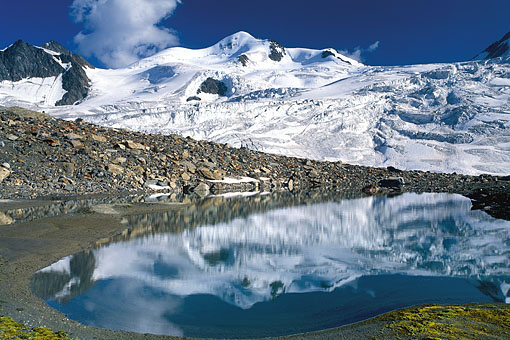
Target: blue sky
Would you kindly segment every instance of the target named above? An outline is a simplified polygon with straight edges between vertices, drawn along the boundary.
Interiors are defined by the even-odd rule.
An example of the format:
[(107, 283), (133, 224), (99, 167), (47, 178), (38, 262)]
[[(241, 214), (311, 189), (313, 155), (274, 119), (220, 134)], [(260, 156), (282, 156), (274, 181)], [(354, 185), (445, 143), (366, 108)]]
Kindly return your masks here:
[[(331, 47), (350, 53), (358, 51), (363, 62), (373, 65), (390, 65), (458, 61), (467, 60), (510, 31), (510, 0), (412, 0), (360, 1), (322, 0), (304, 1), (258, 0), (254, 1), (224, 0), (162, 0), (2, 0), (0, 8), (0, 47), (4, 48), (16, 40), (21, 39), (33, 44), (39, 45), (49, 40), (57, 40), (69, 49), (82, 54), (97, 65), (116, 67), (159, 49), (174, 45), (192, 48), (208, 47), (226, 36), (241, 30), (249, 32), (256, 37), (273, 39), (288, 47), (326, 48)], [(133, 15), (137, 18), (142, 14), (141, 22), (124, 20), (123, 15)], [(97, 16), (89, 15), (91, 6), (97, 6)], [(96, 5), (104, 1), (111, 2), (112, 6)], [(109, 51), (116, 43), (120, 46), (118, 51)], [(81, 32), (84, 39), (79, 40), (74, 37)], [(74, 15), (69, 14), (74, 3)], [(138, 39), (125, 38), (127, 34)], [(81, 20), (77, 17), (77, 12), (82, 14)]]

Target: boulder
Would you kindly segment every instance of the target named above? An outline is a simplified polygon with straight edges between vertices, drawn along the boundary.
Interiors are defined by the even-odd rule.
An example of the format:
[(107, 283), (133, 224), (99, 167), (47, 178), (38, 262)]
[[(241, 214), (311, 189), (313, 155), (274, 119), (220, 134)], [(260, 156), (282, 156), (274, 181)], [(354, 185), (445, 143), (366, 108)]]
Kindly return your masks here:
[(2, 166), (1, 168), (0, 166), (0, 183), (8, 177), (9, 177), (11, 173), (10, 170)]
[(378, 186), (382, 188), (399, 188), (403, 186), (404, 182), (402, 178), (398, 177), (389, 177), (389, 178), (381, 180), (378, 182)]
[(109, 164), (107, 170), (108, 168), (108, 171), (114, 174), (118, 175), (122, 175), (124, 172), (124, 168), (122, 166), (114, 164)]
[(107, 141), (106, 137), (93, 134), (91, 136), (92, 140), (94, 140), (94, 141), (103, 143)]
[(125, 144), (126, 147), (130, 149), (140, 150), (144, 150), (145, 148), (146, 147), (142, 144), (136, 142), (130, 141), (126, 141)]

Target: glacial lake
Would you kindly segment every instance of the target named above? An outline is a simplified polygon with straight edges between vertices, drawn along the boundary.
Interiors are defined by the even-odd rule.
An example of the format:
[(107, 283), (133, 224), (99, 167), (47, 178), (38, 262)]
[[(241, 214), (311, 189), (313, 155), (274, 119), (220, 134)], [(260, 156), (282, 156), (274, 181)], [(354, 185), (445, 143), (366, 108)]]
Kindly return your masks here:
[(407, 193), (393, 197), (335, 198), (293, 198), (258, 194), (251, 197), (211, 198), (181, 210), (123, 217), (128, 231), (87, 251), (69, 256), (35, 273), (31, 284), (33, 292), (73, 320), (96, 327), (145, 333), (211, 338), (248, 338), (286, 335), (331, 328), (363, 320), (395, 309), (418, 304), (457, 304), (477, 302), (510, 302), (510, 222), (493, 218), (481, 211), (471, 211), (470, 200), (460, 195)]

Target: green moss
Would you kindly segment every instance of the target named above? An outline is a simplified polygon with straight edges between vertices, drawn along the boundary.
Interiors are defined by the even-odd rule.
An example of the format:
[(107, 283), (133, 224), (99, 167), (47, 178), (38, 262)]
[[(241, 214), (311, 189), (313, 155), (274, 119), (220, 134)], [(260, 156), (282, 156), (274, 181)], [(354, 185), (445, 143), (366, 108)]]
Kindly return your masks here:
[(392, 312), (380, 317), (380, 319), (387, 322), (383, 333), (392, 332), (396, 336), (406, 339), (448, 340), (495, 339), (506, 339), (510, 333), (510, 306), (476, 305), (471, 305), (467, 306), (423, 306)]
[(15, 322), (12, 318), (5, 316), (0, 316), (0, 339), (11, 340), (20, 340), (24, 339), (31, 340), (79, 340), (77, 339), (71, 339), (64, 331), (55, 332), (50, 329), (46, 327), (36, 327), (30, 330), (26, 326), (21, 323)]

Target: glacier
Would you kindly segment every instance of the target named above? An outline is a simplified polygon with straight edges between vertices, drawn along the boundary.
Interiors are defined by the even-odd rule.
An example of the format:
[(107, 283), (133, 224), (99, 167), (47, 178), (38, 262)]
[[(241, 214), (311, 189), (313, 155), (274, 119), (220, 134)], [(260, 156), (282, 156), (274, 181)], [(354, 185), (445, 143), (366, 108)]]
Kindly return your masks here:
[[(401, 169), (470, 174), (508, 175), (510, 166), (510, 57), (442, 64), (391, 66), (368, 66), (342, 55), (334, 49), (317, 50), (301, 48), (286, 48), (271, 40), (255, 38), (245, 32), (239, 32), (208, 48), (195, 50), (178, 47), (170, 48), (121, 69), (85, 69), (92, 83), (88, 97), (72, 106), (55, 107), (52, 102), (40, 98), (55, 98), (54, 93), (41, 94), (43, 90), (54, 91), (51, 87), (41, 87), (36, 97), (25, 85), (11, 88), (6, 96), (5, 84), (0, 84), (0, 105), (18, 105), (46, 112), (56, 117), (70, 120), (78, 118), (104, 126), (129, 129), (151, 133), (178, 134), (281, 155), (380, 167), (392, 166)], [(224, 95), (200, 91), (201, 86), (208, 77), (223, 83), (227, 89)]]

